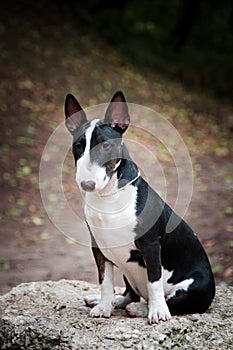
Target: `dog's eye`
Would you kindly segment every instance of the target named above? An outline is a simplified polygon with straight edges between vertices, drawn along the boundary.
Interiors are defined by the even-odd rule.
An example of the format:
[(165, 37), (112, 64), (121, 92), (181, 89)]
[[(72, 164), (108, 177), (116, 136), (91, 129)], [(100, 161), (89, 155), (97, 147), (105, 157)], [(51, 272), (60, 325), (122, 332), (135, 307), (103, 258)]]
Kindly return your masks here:
[(76, 150), (78, 151), (82, 149), (82, 143), (80, 142), (78, 142), (74, 144), (75, 151)]
[(75, 148), (80, 149), (82, 148), (82, 145), (79, 141), (76, 145), (75, 143)]
[(79, 157), (82, 153), (83, 151), (83, 144), (80, 142), (78, 142), (74, 144), (73, 147), (73, 151), (75, 155)]
[(110, 150), (112, 146), (110, 142), (105, 141), (105, 142), (102, 143), (102, 147), (104, 151), (109, 151)]

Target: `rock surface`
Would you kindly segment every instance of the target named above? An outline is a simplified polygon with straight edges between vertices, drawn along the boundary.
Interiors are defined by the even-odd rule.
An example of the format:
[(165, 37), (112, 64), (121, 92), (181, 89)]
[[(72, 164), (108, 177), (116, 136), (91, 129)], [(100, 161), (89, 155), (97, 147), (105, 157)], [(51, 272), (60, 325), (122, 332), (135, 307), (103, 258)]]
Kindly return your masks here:
[[(210, 309), (204, 314), (196, 314), (180, 317), (173, 317), (171, 321), (157, 325), (148, 325), (146, 319), (138, 318), (128, 318), (124, 310), (116, 310), (110, 319), (97, 318), (93, 319), (89, 316), (90, 309), (84, 305), (83, 299), (85, 295), (98, 292), (98, 288), (86, 282), (61, 280), (57, 282), (36, 282), (22, 284), (14, 288), (8, 293), (0, 297), (0, 349), (25, 349), (29, 350), (50, 349), (66, 350), (71, 349), (135, 349), (139, 350), (146, 349), (199, 349), (233, 349), (233, 329), (232, 325), (233, 305), (233, 288), (217, 288), (216, 297)], [(119, 293), (121, 289), (115, 290)]]

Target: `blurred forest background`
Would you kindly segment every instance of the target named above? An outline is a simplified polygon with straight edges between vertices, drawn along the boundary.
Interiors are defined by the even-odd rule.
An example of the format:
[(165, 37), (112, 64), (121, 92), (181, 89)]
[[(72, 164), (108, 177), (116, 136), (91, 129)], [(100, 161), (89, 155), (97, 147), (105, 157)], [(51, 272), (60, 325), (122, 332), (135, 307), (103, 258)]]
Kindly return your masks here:
[(226, 0), (222, 2), (205, 0), (172, 0), (164, 1), (160, 0), (152, 1), (146, 0), (142, 2), (138, 0), (100, 1), (93, 0), (85, 1), (73, 1), (61, 3), (68, 19), (73, 19), (84, 33), (88, 29), (98, 33), (125, 58), (142, 69), (147, 69), (159, 72), (201, 90), (209, 90), (221, 96), (232, 96), (233, 82), (228, 78), (233, 76), (233, 10), (232, 1)]
[[(21, 282), (46, 279), (75, 278), (97, 283), (95, 265), (89, 248), (77, 244), (72, 238), (66, 237), (50, 222), (41, 201), (39, 186), (39, 168), (42, 152), (51, 133), (63, 120), (63, 102), (67, 92), (75, 93), (84, 107), (109, 101), (114, 92), (120, 88), (124, 91), (129, 102), (137, 103), (152, 108), (161, 114), (177, 128), (188, 148), (193, 162), (194, 182), (193, 197), (185, 219), (191, 224), (203, 243), (209, 255), (217, 283), (223, 285), (233, 285), (233, 260), (232, 149), (233, 115), (232, 104), (233, 76), (233, 1), (168, 0), (144, 1), (133, 0), (105, 1), (95, 0), (79, 1), (45, 0), (34, 2), (22, 0), (13, 3), (2, 0), (0, 7), (0, 91), (1, 143), (0, 147), (1, 165), (0, 179), (1, 191), (0, 217), (1, 221), (0, 236), (0, 293), (6, 292), (13, 286)], [(82, 201), (79, 197), (74, 179), (75, 171), (71, 154), (68, 154), (64, 169), (64, 187), (67, 199), (75, 210), (82, 212)], [(173, 188), (174, 174), (162, 148), (145, 139), (151, 148), (156, 148), (168, 182)], [(49, 199), (56, 210), (59, 206), (55, 191)], [(77, 228), (81, 236), (88, 234), (84, 224)], [(171, 205), (176, 195), (171, 191)], [(118, 276), (115, 281), (120, 285), (121, 281)], [(59, 145), (53, 152), (59, 152)]]

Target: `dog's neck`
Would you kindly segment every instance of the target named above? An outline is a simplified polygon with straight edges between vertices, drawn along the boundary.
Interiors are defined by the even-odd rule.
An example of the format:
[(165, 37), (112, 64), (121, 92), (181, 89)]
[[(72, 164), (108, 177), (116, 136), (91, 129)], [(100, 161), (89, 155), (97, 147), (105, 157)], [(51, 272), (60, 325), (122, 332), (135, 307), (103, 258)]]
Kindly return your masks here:
[(112, 197), (117, 194), (121, 191), (127, 189), (125, 188), (137, 181), (140, 176), (140, 171), (138, 171), (137, 175), (129, 181), (125, 183), (126, 184), (120, 187), (117, 186), (118, 180), (117, 181), (116, 177), (111, 179), (108, 184), (108, 185), (104, 188), (105, 189), (97, 194), (101, 197)]
[(113, 174), (111, 177), (110, 181), (108, 183), (104, 188), (104, 189), (98, 192), (93, 192), (92, 194), (98, 197), (109, 197), (107, 198), (113, 197), (121, 191), (125, 189), (132, 184), (137, 181), (140, 176), (140, 172), (135, 163), (133, 162), (125, 145), (123, 145), (122, 153), (122, 157), (117, 164)]
[(135, 194), (137, 190), (134, 184), (140, 177), (139, 171), (136, 176), (130, 179), (124, 181), (124, 185), (119, 188), (119, 180), (116, 172), (105, 187), (101, 192), (87, 192), (85, 196), (85, 215), (92, 216), (98, 215), (99, 220), (101, 216), (103, 221), (106, 214), (108, 218), (112, 215), (118, 214), (122, 212), (126, 212), (131, 207), (132, 203), (135, 203)]

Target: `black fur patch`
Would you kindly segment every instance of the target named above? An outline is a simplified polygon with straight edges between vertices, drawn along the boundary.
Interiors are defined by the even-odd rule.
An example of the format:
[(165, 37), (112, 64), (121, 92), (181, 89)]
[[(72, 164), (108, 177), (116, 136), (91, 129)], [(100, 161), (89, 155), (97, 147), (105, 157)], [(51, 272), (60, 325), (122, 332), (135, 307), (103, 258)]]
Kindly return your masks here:
[(137, 262), (139, 266), (146, 268), (146, 265), (142, 254), (139, 250), (135, 249), (137, 250), (131, 250), (130, 253), (130, 258), (126, 261), (129, 262)]

